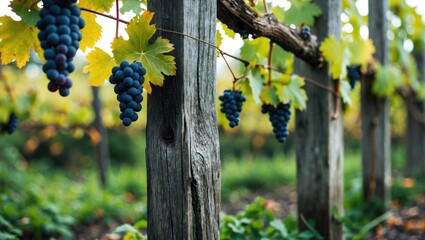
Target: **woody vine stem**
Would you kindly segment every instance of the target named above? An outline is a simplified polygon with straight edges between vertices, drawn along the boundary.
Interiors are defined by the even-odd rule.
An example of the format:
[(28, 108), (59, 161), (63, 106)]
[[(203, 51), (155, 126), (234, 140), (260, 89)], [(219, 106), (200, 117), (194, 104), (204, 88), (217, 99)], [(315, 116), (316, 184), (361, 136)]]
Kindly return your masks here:
[[(241, 62), (246, 66), (248, 66), (250, 62), (248, 60), (235, 56), (224, 51), (214, 44), (209, 42), (187, 34), (176, 31), (165, 29), (159, 28), (155, 28), (159, 31), (180, 35), (197, 41), (212, 47), (216, 49), (220, 54), (223, 58), (226, 64), (234, 79), (233, 83), (234, 83), (246, 76), (244, 75), (240, 77), (236, 77), (230, 66), (224, 56), (227, 56)], [(89, 9), (85, 8), (81, 8), (82, 11), (85, 11), (117, 21), (116, 32), (118, 36), (118, 28), (119, 22), (126, 24), (129, 24), (129, 22), (125, 20), (119, 18), (119, 11), (117, 11), (117, 17), (106, 14)], [(311, 79), (304, 77), (305, 81), (316, 86), (321, 88), (339, 97), (338, 92), (331, 88), (325, 85), (319, 83)], [(255, 64), (256, 68), (257, 67), (265, 68), (270, 70), (270, 75), (272, 70), (280, 73), (285, 74), (285, 72), (279, 68), (273, 67), (269, 61), (269, 65), (261, 64)], [(272, 47), (271, 50), (272, 52)]]

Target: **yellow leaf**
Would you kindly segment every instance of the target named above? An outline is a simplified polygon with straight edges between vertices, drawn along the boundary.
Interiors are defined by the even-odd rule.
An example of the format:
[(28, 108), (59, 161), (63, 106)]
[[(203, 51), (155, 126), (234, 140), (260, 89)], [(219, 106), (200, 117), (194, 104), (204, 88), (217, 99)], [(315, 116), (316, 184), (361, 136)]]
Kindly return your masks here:
[(80, 48), (83, 52), (84, 51), (88, 48), (92, 48), (96, 42), (100, 39), (102, 31), (102, 27), (96, 22), (96, 15), (90, 13), (84, 12), (82, 12), (81, 17), (85, 20), (86, 24), (84, 28), (81, 31), (83, 37), (80, 43)]
[(350, 57), (350, 52), (349, 52), (345, 42), (341, 40), (342, 41), (337, 41), (333, 35), (325, 39), (322, 43), (320, 49), (323, 55), (323, 56), (330, 65), (329, 70), (331, 74), (333, 79), (340, 79), (346, 75), (346, 68), (349, 63)]
[(30, 49), (33, 48), (37, 52), (39, 52), (40, 46), (37, 37), (38, 30), (34, 27), (29, 26), (22, 21), (18, 22), (7, 16), (2, 16), (4, 17), (0, 17), (0, 25), (1, 23), (0, 32), (0, 52), (1, 60), (2, 64), (8, 64), (15, 60), (18, 67), (21, 68), (29, 61), (30, 55)]
[(112, 8), (114, 0), (95, 0), (97, 1), (89, 0), (80, 0), (78, 5), (81, 7), (87, 8), (95, 11), (106, 12), (107, 12)]
[(368, 64), (368, 63), (372, 58), (372, 57), (375, 52), (375, 48), (371, 39), (365, 40), (361, 38), (359, 38), (349, 43), (349, 47), (351, 55), (350, 63), (353, 65), (360, 65), (364, 66)]
[(112, 74), (111, 71), (112, 68), (117, 65), (114, 59), (107, 53), (101, 49), (96, 47), (95, 49), (88, 54), (86, 58), (89, 63), (90, 64), (84, 67), (83, 72), (86, 73), (90, 72), (89, 81), (90, 86), (99, 86), (103, 84), (105, 80), (109, 79), (109, 76)]

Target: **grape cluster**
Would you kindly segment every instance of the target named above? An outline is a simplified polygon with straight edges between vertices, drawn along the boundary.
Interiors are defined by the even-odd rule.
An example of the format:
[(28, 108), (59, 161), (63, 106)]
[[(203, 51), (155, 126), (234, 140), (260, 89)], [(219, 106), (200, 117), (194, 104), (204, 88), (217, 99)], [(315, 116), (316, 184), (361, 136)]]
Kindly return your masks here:
[(299, 36), (300, 35), (302, 39), (306, 40), (310, 39), (311, 34), (311, 30), (310, 27), (302, 27), (301, 31), (299, 32)]
[(262, 113), (264, 114), (268, 113), (269, 115), (269, 120), (272, 124), (273, 128), (273, 131), (277, 140), (281, 143), (285, 142), (287, 137), (289, 134), (287, 127), (291, 115), (290, 108), (290, 103), (285, 104), (283, 103), (279, 103), (276, 107), (270, 104), (263, 104), (262, 107)]
[(129, 62), (123, 61), (119, 66), (115, 66), (112, 70), (112, 74), (109, 79), (110, 83), (115, 85), (114, 87), (114, 91), (117, 95), (117, 99), (119, 102), (120, 112), (121, 110), (120, 117), (124, 126), (130, 126), (132, 122), (136, 121), (138, 117), (137, 111), (138, 113), (142, 108), (141, 101), (142, 103), (143, 98), (142, 94), (143, 90), (144, 77), (146, 70), (141, 63), (136, 61), (130, 64)]
[(229, 121), (229, 126), (233, 128), (239, 124), (239, 119), (240, 113), (242, 110), (243, 103), (246, 99), (242, 94), (242, 92), (238, 90), (234, 91), (230, 90), (225, 90), (223, 94), (224, 95), (219, 96), (219, 100), (221, 101), (221, 113), (225, 113), (226, 117)]
[(13, 113), (11, 113), (9, 117), (9, 119), (7, 123), (3, 124), (1, 124), (1, 128), (0, 129), (3, 131), (5, 131), (10, 134), (14, 132), (16, 129), (18, 124), (18, 120), (17, 116)]
[(359, 65), (350, 65), (352, 66), (347, 66), (348, 76), (349, 82), (352, 89), (354, 88), (357, 81), (358, 80), (361, 78), (361, 66)]
[(48, 90), (52, 92), (59, 91), (60, 96), (68, 96), (73, 83), (67, 76), (76, 69), (72, 61), (79, 47), (79, 43), (82, 38), (81, 30), (85, 25), (84, 19), (80, 17), (81, 11), (79, 7), (75, 6), (76, 0), (43, 0), (43, 7), (39, 14), (41, 19), (37, 22), (37, 26), (40, 31), (38, 35), (46, 62), (43, 66), (43, 71), (49, 80), (48, 86)]

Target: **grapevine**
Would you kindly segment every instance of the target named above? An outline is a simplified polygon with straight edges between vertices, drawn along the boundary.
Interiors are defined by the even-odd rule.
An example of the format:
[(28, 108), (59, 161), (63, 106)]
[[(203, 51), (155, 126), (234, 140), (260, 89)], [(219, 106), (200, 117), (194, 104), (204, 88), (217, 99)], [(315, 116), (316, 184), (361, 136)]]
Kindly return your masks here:
[(302, 27), (301, 31), (299, 33), (300, 37), (305, 40), (309, 40), (311, 36), (311, 31), (310, 27)]
[(49, 80), (48, 87), (48, 91), (55, 92), (59, 90), (60, 96), (68, 96), (73, 83), (67, 76), (75, 70), (73, 59), (79, 47), (79, 42), (82, 38), (81, 30), (85, 25), (85, 21), (80, 17), (81, 13), (80, 8), (74, 5), (78, 0), (67, 0), (63, 1), (55, 0), (43, 0), (43, 7), (39, 14), (41, 19), (37, 22), (37, 26), (40, 31), (38, 35), (42, 49), (44, 50), (44, 57), (47, 61), (43, 66), (43, 71)]
[(132, 122), (137, 121), (138, 117), (137, 112), (141, 111), (142, 107), (141, 103), (143, 99), (142, 93), (143, 91), (144, 76), (146, 72), (146, 70), (141, 63), (136, 61), (131, 64), (126, 61), (122, 61), (120, 66), (115, 66), (112, 70), (112, 74), (109, 79), (110, 83), (115, 85), (114, 87), (114, 91), (117, 95), (117, 99), (119, 103), (119, 107), (121, 112), (120, 117), (124, 126), (130, 126)]
[(281, 143), (285, 142), (289, 134), (287, 126), (290, 119), (291, 114), (290, 109), (290, 103), (285, 104), (283, 103), (279, 103), (276, 107), (270, 104), (263, 104), (262, 107), (262, 113), (264, 114), (268, 113), (269, 115), (269, 121), (271, 122), (273, 127), (273, 131), (277, 140)]
[(243, 103), (246, 99), (242, 94), (242, 92), (240, 91), (225, 90), (223, 94), (218, 98), (221, 102), (221, 113), (225, 113), (226, 117), (229, 121), (229, 125), (231, 128), (235, 127), (239, 125), (239, 119), (240, 113), (242, 110)]

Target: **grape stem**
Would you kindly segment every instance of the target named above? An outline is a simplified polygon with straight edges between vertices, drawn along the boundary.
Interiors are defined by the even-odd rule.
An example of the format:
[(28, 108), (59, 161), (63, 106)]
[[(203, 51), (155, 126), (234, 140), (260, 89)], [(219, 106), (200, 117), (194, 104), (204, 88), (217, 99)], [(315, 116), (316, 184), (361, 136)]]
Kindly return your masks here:
[(116, 17), (117, 15), (116, 20), (116, 33), (115, 37), (118, 38), (119, 34), (119, 24), (120, 20), (119, 5), (119, 0), (116, 0)]
[(270, 86), (271, 86), (272, 82), (272, 72), (273, 68), (272, 63), (273, 49), (274, 43), (271, 41), (270, 40), (269, 46), (268, 63), (268, 81), (267, 85)]
[[(214, 48), (223, 56), (225, 55), (230, 57), (243, 63), (247, 66), (251, 63), (247, 60), (227, 53), (214, 44), (187, 34), (176, 31), (166, 29), (158, 28), (159, 27), (155, 28), (159, 31), (166, 32), (179, 35), (190, 38), (197, 41), (205, 44)], [(129, 22), (125, 20), (116, 18), (116, 17), (89, 9), (82, 7), (81, 10), (105, 17), (125, 24), (129, 24)], [(305, 81), (323, 89), (332, 93), (337, 96), (337, 93), (332, 89), (313, 80), (314, 79), (309, 79), (305, 77)], [(262, 67), (270, 69), (281, 73), (285, 73), (284, 71), (279, 69), (272, 66), (267, 66), (263, 64), (257, 64), (254, 66), (258, 67)], [(235, 77), (236, 81), (240, 79), (242, 77), (238, 78)], [(228, 68), (229, 68), (231, 72), (230, 66), (228, 64)]]

